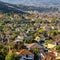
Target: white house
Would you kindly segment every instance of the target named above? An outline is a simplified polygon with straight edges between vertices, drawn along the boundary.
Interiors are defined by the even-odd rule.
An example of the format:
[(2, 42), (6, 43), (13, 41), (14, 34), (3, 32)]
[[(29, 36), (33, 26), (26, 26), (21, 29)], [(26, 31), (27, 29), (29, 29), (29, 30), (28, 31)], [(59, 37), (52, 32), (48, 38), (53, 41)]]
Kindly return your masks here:
[(15, 41), (16, 42), (20, 42), (18, 41), (23, 42), (24, 36), (18, 35), (18, 36)]

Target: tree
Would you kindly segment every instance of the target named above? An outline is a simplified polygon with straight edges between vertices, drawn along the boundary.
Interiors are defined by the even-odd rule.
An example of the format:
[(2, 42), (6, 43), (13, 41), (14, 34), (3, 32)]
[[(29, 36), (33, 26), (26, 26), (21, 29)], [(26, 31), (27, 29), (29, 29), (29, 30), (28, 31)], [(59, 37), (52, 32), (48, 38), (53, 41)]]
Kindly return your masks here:
[(6, 47), (2, 45), (0, 45), (0, 60), (5, 60), (5, 58), (7, 54), (8, 50), (7, 47)]
[(47, 44), (53, 42), (55, 40), (50, 40), (52, 39), (48, 40), (45, 40), (45, 44)]
[(41, 34), (43, 34), (45, 30), (42, 28), (40, 28), (40, 30), (39, 28), (37, 32)]
[(38, 56), (40, 51), (39, 50), (38, 48), (34, 48), (33, 50), (34, 56), (34, 60), (38, 60)]
[(57, 45), (56, 48), (56, 50), (60, 50), (60, 45)]
[(8, 53), (8, 54), (5, 59), (6, 60), (15, 60), (16, 54), (14, 53)]
[(60, 34), (59, 33), (59, 31), (58, 30), (54, 30), (52, 31), (54, 35)]

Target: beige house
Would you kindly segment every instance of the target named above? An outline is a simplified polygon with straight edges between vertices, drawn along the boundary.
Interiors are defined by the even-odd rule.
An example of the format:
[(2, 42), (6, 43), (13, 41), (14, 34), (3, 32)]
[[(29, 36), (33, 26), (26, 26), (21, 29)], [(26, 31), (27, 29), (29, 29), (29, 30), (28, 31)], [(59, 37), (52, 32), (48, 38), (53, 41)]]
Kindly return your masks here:
[(40, 41), (40, 37), (38, 36), (36, 36), (34, 40), (38, 42)]

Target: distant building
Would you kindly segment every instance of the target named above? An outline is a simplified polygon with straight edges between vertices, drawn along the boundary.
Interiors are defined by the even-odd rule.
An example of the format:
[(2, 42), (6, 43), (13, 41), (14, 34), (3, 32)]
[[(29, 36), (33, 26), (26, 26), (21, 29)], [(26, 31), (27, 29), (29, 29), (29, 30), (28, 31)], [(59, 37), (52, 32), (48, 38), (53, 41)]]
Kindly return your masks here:
[(5, 15), (2, 14), (0, 14), (0, 18), (1, 18)]
[(15, 18), (19, 18), (21, 17), (17, 14), (14, 14), (13, 17)]
[(24, 37), (20, 35), (19, 34), (15, 41), (16, 42), (23, 42)]

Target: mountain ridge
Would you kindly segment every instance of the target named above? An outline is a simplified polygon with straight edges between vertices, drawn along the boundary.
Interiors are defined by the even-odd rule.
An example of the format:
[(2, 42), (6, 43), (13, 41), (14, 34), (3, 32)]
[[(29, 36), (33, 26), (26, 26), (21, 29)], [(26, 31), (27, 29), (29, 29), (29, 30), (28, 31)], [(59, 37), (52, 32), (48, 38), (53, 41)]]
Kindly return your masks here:
[(7, 13), (11, 12), (18, 13), (23, 13), (21, 14), (26, 13), (20, 9), (15, 6), (17, 5), (7, 3), (0, 1), (0, 10), (4, 13), (5, 13), (9, 12)]
[(52, 11), (57, 11), (59, 9), (56, 7), (47, 7), (41, 6), (35, 7), (37, 6), (31, 6), (21, 5), (17, 4), (19, 5), (13, 4), (2, 2), (0, 0), (0, 10), (1, 10), (5, 13), (9, 12), (20, 13), (26, 13), (26, 11), (36, 11), (40, 12), (47, 11), (47, 12)]
[[(35, 5), (38, 4), (36, 5), (45, 4), (60, 4), (60, 0), (5, 0), (6, 3), (7, 2), (9, 3), (20, 4), (31, 5)], [(4, 1), (2, 0), (0, 1)]]

